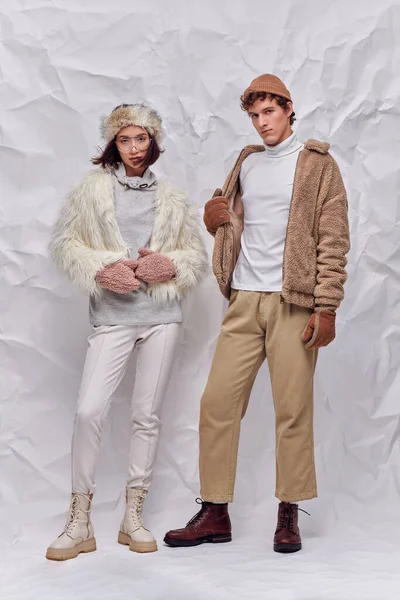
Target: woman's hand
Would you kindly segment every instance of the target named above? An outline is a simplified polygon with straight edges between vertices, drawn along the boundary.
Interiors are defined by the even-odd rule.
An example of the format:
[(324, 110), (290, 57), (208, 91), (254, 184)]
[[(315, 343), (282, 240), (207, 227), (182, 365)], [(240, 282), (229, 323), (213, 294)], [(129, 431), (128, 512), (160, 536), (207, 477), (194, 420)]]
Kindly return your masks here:
[(171, 259), (147, 248), (140, 248), (138, 252), (140, 256), (138, 261), (132, 261), (133, 263), (137, 262), (137, 267), (130, 267), (135, 269), (135, 275), (138, 279), (148, 283), (159, 283), (168, 281), (176, 276), (176, 269)]
[(95, 278), (97, 282), (101, 287), (120, 294), (126, 294), (130, 292), (138, 290), (140, 286), (140, 282), (135, 276), (134, 271), (131, 266), (128, 265), (123, 262), (117, 262), (106, 266), (98, 272)]

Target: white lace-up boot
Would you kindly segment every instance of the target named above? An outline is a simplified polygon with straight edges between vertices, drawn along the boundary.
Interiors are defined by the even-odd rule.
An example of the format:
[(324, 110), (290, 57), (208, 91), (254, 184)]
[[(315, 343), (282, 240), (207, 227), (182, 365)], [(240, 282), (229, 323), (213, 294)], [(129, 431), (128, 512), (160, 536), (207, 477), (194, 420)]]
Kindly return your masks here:
[(47, 548), (46, 559), (62, 561), (77, 557), (79, 553), (96, 551), (96, 541), (94, 537), (94, 531), (90, 519), (91, 504), (93, 495), (88, 495), (81, 493), (72, 493), (70, 506), (64, 530), (56, 540)]
[(118, 539), (119, 544), (128, 545), (131, 551), (143, 553), (157, 551), (157, 543), (150, 531), (145, 528), (142, 519), (143, 504), (147, 494), (147, 490), (140, 489), (126, 488), (126, 508), (124, 517), (121, 523)]

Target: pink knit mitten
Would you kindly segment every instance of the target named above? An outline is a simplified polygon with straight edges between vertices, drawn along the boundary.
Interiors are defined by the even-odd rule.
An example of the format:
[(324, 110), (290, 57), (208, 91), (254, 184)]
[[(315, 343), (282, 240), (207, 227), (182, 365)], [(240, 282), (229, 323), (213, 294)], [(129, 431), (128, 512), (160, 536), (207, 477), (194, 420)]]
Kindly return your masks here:
[(123, 259), (123, 264), (127, 266), (131, 269), (132, 269), (134, 273), (136, 269), (139, 264), (139, 262), (138, 260), (130, 259), (125, 259), (124, 261)]
[(121, 294), (125, 294), (139, 289), (140, 283), (136, 277), (132, 268), (122, 262), (117, 262), (106, 266), (97, 273), (96, 278), (97, 283), (102, 287), (114, 292)]
[(140, 257), (138, 261), (138, 265), (135, 271), (135, 276), (139, 279), (147, 283), (157, 283), (169, 281), (171, 279), (176, 275), (176, 269), (171, 259), (147, 248), (141, 248), (138, 250)]

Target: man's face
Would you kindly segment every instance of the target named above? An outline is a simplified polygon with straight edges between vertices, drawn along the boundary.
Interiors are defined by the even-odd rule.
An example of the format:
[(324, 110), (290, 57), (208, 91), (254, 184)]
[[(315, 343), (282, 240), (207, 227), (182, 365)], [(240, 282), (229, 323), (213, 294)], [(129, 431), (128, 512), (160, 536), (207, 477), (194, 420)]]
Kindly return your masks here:
[(290, 116), (293, 111), (292, 103), (288, 102), (286, 108), (279, 106), (275, 98), (271, 100), (267, 98), (265, 100), (257, 99), (254, 103), (247, 111), (256, 130), (267, 146), (274, 146), (280, 143), (289, 137), (292, 132), (290, 124)]

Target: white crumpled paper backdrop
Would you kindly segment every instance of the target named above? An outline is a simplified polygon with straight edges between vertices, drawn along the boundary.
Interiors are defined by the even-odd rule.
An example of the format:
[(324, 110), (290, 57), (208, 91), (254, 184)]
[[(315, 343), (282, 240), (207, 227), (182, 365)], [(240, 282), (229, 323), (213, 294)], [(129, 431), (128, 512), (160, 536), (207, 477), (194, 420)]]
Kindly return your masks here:
[[(0, 3), (0, 132), (1, 188), (0, 380), (1, 398), (0, 461), (1, 532), (0, 595), (2, 599), (158, 599), (385, 600), (400, 597), (400, 458), (398, 437), (400, 404), (399, 218), (400, 120), (400, 3), (393, 0), (190, 1), (8, 0)], [(271, 552), (277, 502), (274, 498), (274, 418), (267, 370), (260, 372), (242, 431), (235, 502), (231, 510), (235, 538), (232, 544), (173, 550), (161, 545), (165, 530), (183, 525), (198, 507), (192, 501), (198, 493), (197, 426), (200, 396), (206, 381), (225, 305), (211, 274), (186, 301), (184, 334), (165, 406), (163, 431), (155, 479), (146, 508), (146, 520), (159, 540), (160, 552), (144, 557), (115, 544), (122, 510), (129, 438), (129, 376), (117, 394), (104, 437), (93, 516), (99, 551), (62, 564), (45, 561), (45, 549), (62, 529), (70, 494), (70, 446), (75, 406), (88, 335), (87, 302), (50, 263), (47, 250), (51, 229), (67, 190), (87, 168), (99, 142), (98, 118), (121, 102), (150, 102), (163, 114), (166, 133), (165, 152), (155, 171), (186, 187), (202, 214), (202, 205), (224, 178), (243, 145), (259, 141), (246, 115), (239, 109), (239, 97), (253, 77), (270, 71), (282, 77), (293, 94), (299, 139), (314, 137), (330, 142), (348, 188), (352, 237), (346, 298), (338, 314), (338, 336), (334, 344), (321, 352), (316, 382), (315, 428), (319, 499), (302, 504), (312, 517), (301, 514), (304, 551), (289, 557)], [(212, 239), (205, 233), (208, 250), (212, 251)]]

